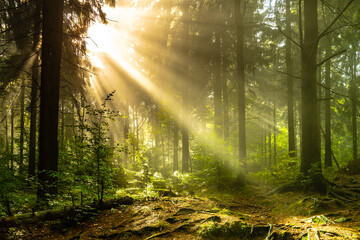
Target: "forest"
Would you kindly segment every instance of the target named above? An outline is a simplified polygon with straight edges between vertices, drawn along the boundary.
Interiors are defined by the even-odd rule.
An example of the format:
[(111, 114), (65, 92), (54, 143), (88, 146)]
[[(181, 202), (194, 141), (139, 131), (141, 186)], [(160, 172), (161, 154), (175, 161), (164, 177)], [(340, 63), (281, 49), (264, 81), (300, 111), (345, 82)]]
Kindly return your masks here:
[(358, 149), (360, 58), (360, 1), (354, 0), (41, 0), (0, 0), (0, 239), (307, 239), (360, 239), (360, 160)]

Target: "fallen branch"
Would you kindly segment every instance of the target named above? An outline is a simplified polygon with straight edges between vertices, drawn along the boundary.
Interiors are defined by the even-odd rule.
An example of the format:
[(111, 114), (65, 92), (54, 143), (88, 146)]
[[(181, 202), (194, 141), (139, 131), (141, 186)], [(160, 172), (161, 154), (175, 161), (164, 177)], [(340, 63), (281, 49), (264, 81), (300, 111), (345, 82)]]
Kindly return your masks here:
[(0, 219), (0, 228), (5, 228), (17, 226), (22, 225), (32, 224), (45, 221), (50, 221), (55, 220), (61, 218), (71, 217), (75, 218), (75, 215), (83, 211), (87, 213), (92, 212), (92, 213), (99, 210), (104, 210), (109, 209), (123, 205), (130, 205), (135, 201), (130, 197), (123, 197), (123, 198), (106, 201), (100, 204), (96, 203), (84, 206), (72, 207), (68, 208), (56, 209), (42, 211), (6, 217)]

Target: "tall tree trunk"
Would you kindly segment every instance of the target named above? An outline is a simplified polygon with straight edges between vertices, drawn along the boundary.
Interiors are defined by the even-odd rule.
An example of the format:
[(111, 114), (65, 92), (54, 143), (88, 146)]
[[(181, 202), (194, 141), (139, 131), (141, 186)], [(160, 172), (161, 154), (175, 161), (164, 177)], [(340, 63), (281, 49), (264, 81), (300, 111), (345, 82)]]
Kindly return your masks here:
[(236, 47), (237, 55), (236, 53), (237, 64), (238, 86), (237, 90), (238, 98), (238, 106), (239, 128), (239, 162), (243, 163), (245, 172), (247, 171), (246, 160), (246, 144), (245, 111), (245, 73), (244, 50), (244, 24), (245, 4), (245, 0), (235, 0), (235, 14), (236, 36)]
[(25, 111), (25, 106), (24, 108), (25, 102), (25, 79), (23, 76), (21, 82), (20, 101), (20, 127), (19, 146), (19, 173), (21, 176), (23, 172), (24, 152), (24, 133), (25, 129), (24, 127), (25, 115), (24, 117)]
[[(267, 133), (268, 137), (268, 167), (271, 168), (272, 164), (273, 157), (272, 140), (272, 128), (270, 123), (266, 124), (268, 125), (268, 129)], [(269, 112), (269, 118), (270, 120), (270, 116), (271, 116)]]
[(61, 98), (61, 108), (60, 112), (61, 120), (61, 127), (60, 142), (61, 150), (65, 145), (65, 100), (63, 95)]
[(273, 124), (274, 138), (273, 155), (273, 162), (274, 166), (276, 164), (277, 156), (277, 148), (276, 131), (277, 130), (276, 127), (277, 123), (276, 118), (276, 105), (274, 102), (273, 111)]
[(59, 100), (60, 70), (62, 50), (63, 28), (63, 18), (64, 0), (44, 0), (42, 11), (43, 15), (42, 46), (42, 53), (41, 82), (40, 94), (41, 98), (40, 105), (40, 119), (39, 142), (39, 153), (38, 178), (39, 182), (37, 194), (39, 200), (46, 200), (48, 194), (53, 195), (57, 194), (57, 187), (56, 178), (52, 174), (58, 172), (58, 122)]
[(351, 54), (350, 58), (351, 70), (351, 78), (352, 78), (350, 86), (350, 93), (352, 100), (352, 134), (353, 154), (353, 159), (356, 163), (358, 153), (357, 144), (357, 97), (356, 70), (356, 65), (357, 67), (356, 60), (356, 52)]
[(127, 165), (129, 162), (129, 142), (128, 142), (130, 134), (130, 129), (129, 112), (129, 107), (127, 103), (125, 103), (125, 109), (124, 113), (125, 117), (124, 122), (124, 137), (125, 143), (124, 160), (124, 166), (128, 166)]
[(10, 169), (13, 170), (14, 170), (14, 119), (15, 115), (14, 110), (14, 106), (12, 106), (11, 109), (10, 127), (10, 132), (11, 130), (10, 137), (10, 152), (11, 156), (10, 163)]
[(29, 149), (29, 154), (28, 177), (35, 177), (36, 161), (36, 143), (37, 121), (37, 104), (39, 81), (39, 56), (37, 52), (39, 51), (40, 33), (41, 16), (40, 15), (41, 8), (41, 4), (40, 0), (35, 0), (35, 5), (34, 28), (33, 49), (34, 53), (36, 53), (32, 68), (31, 91), (30, 95), (31, 100), (30, 105), (30, 126)]
[[(332, 152), (331, 141), (331, 99), (330, 101), (331, 78), (330, 74), (331, 68), (331, 60), (328, 60), (325, 64), (325, 87), (326, 85), (325, 92), (325, 144), (325, 153), (324, 162), (325, 168), (330, 167), (332, 167), (331, 150)], [(329, 41), (326, 41), (326, 55), (328, 58), (331, 54), (331, 46)]]
[(216, 39), (214, 52), (213, 63), (213, 72), (214, 70), (213, 76), (214, 84), (213, 82), (214, 102), (214, 126), (216, 135), (218, 139), (222, 139), (222, 93), (221, 88), (222, 84), (221, 79), (221, 53), (220, 51), (221, 47), (220, 38), (217, 33), (216, 35)]
[(318, 45), (318, 30), (317, 7), (317, 0), (304, 0), (304, 41), (302, 47), (302, 54), (301, 58), (302, 74), (301, 110), (302, 114), (301, 119), (302, 124), (301, 163), (301, 172), (310, 176), (316, 189), (323, 194), (328, 190), (321, 171), (321, 162), (319, 140), (319, 128), (317, 103), (316, 78), (316, 60)]
[(267, 155), (266, 142), (266, 127), (264, 122), (262, 122), (261, 140), (261, 146), (262, 158), (264, 166), (268, 165), (267, 164), (267, 160), (266, 153)]
[(153, 127), (153, 132), (155, 140), (155, 151), (153, 155), (153, 165), (155, 172), (159, 172), (161, 162), (160, 159), (161, 159), (160, 152), (160, 140), (161, 142), (160, 135), (160, 125), (158, 117), (154, 114), (153, 119), (152, 125)]
[[(9, 151), (9, 146), (8, 131), (8, 118), (6, 115), (4, 121), (5, 119), (5, 152), (8, 157)], [(7, 159), (6, 165), (7, 167), (9, 166), (9, 162), (8, 162), (9, 160), (7, 156), (6, 160)]]
[(189, 58), (190, 36), (189, 38), (190, 30), (190, 24), (191, 20), (190, 13), (190, 0), (183, 0), (183, 9), (184, 15), (183, 21), (185, 34), (186, 38), (183, 42), (184, 42), (183, 46), (183, 50), (185, 53), (184, 58), (185, 56), (185, 63), (183, 71), (184, 72), (183, 77), (184, 77), (182, 87), (182, 125), (181, 129), (182, 137), (182, 172), (190, 172), (190, 166), (189, 161), (190, 163), (189, 140), (189, 135), (187, 127), (186, 127), (189, 122), (188, 114), (189, 114), (189, 82), (190, 73), (189, 75), (190, 68), (189, 64), (190, 56)]
[[(306, 173), (310, 170), (312, 164), (320, 164), (320, 150), (318, 146), (319, 133), (318, 118), (316, 83), (316, 61), (318, 28), (317, 21), (317, 0), (304, 0), (304, 10), (305, 34), (304, 43), (302, 51), (302, 75), (303, 77), (302, 84), (302, 151), (301, 172)], [(320, 165), (316, 167), (320, 169)]]
[[(288, 118), (288, 145), (289, 157), (296, 158), (296, 147), (295, 134), (294, 111), (294, 98), (293, 83), (293, 79), (291, 76), (293, 72), (293, 64), (291, 50), (292, 47), (291, 40), (287, 38), (286, 41), (285, 51), (286, 51), (285, 55), (286, 67), (288, 75), (287, 76), (287, 108), (288, 110), (287, 114)], [(289, 36), (291, 36), (291, 21), (290, 0), (286, 0), (286, 31)]]
[[(321, 152), (322, 144), (321, 131), (322, 125), (321, 127), (322, 111), (323, 107), (322, 106), (323, 101), (320, 99), (323, 99), (322, 88), (318, 87), (317, 90), (318, 93), (317, 98), (318, 99), (317, 103), (318, 107), (317, 105), (318, 118), (317, 116), (318, 124), (318, 129), (319, 133), (318, 146), (320, 153), (320, 158), (321, 160), (321, 156), (322, 150)], [(317, 69), (317, 83), (321, 83), (321, 71), (322, 66), (318, 66)], [(319, 46), (318, 51), (319, 52), (321, 52), (321, 48)], [(319, 54), (317, 54), (317, 59), (319, 59)]]
[(187, 114), (189, 114), (189, 106), (188, 95), (187, 90), (183, 90), (182, 96), (183, 102), (182, 106), (183, 104), (182, 121), (183, 121), (181, 130), (182, 140), (182, 172), (189, 172), (190, 168), (189, 167), (189, 160), (190, 156), (189, 149), (189, 139), (188, 130), (186, 126), (187, 123), (188, 125), (188, 119)]
[(223, 55), (222, 72), (223, 77), (222, 84), (223, 105), (223, 134), (224, 142), (227, 143), (228, 143), (229, 139), (229, 129), (230, 125), (229, 114), (229, 97), (227, 81), (227, 64), (226, 55), (225, 51), (223, 51)]
[(178, 170), (178, 153), (179, 135), (179, 130), (178, 125), (175, 120), (173, 129), (174, 133), (173, 142), (173, 170), (174, 172)]
[(30, 127), (29, 148), (29, 155), (28, 176), (31, 177), (35, 177), (36, 161), (36, 143), (37, 121), (37, 108), (38, 86), (38, 73), (39, 71), (38, 66), (39, 62), (38, 59), (38, 55), (35, 56), (34, 64), (32, 68), (32, 76), (31, 93), (30, 114)]

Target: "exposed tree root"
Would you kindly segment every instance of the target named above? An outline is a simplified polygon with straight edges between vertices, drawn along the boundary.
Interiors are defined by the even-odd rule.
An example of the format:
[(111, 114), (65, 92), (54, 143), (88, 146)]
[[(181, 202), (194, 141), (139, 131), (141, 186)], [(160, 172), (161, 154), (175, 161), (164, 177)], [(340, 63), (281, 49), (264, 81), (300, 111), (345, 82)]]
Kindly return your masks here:
[[(300, 179), (296, 181), (283, 184), (270, 191), (267, 195), (279, 194), (288, 192), (301, 191), (306, 191), (310, 190), (313, 185), (314, 190), (324, 195), (326, 194), (342, 201), (351, 201), (359, 198), (360, 186), (356, 187), (350, 186), (341, 186), (327, 180), (323, 176), (318, 176), (313, 178), (311, 182), (307, 181), (301, 181)], [(325, 187), (326, 191), (323, 191)], [(315, 183), (316, 180), (316, 185)]]

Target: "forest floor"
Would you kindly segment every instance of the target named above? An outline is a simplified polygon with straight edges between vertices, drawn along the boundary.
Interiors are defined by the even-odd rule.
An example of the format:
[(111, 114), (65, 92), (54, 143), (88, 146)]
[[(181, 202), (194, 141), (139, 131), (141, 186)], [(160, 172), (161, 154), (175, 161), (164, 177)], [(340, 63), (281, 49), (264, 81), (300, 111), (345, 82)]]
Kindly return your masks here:
[[(250, 186), (235, 194), (219, 194), (212, 196), (208, 193), (206, 197), (185, 196), (150, 198), (136, 201), (130, 205), (122, 205), (116, 208), (103, 211), (91, 219), (86, 220), (74, 226), (61, 226), (61, 219), (57, 220), (8, 228), (8, 237), (2, 239), (72, 239), (184, 239), (311, 239), (360, 239), (360, 198), (345, 201), (318, 195), (313, 193), (295, 192), (267, 195), (271, 187)], [(360, 176), (342, 178), (342, 183), (360, 187)]]

